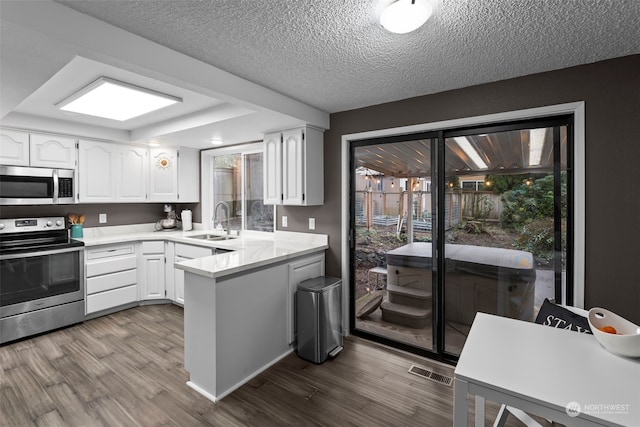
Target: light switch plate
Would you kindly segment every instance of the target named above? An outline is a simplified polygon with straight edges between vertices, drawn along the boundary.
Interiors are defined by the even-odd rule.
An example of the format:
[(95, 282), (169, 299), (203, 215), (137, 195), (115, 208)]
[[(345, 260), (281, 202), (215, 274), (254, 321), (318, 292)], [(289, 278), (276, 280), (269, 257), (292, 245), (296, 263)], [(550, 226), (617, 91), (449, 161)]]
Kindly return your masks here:
[(288, 217), (286, 216), (282, 216), (282, 227), (288, 227)]
[(316, 222), (315, 218), (309, 218), (309, 229), (311, 230), (315, 230), (316, 226)]
[(99, 214), (99, 223), (104, 224), (102, 223), (107, 223), (107, 215), (106, 213), (103, 213)]

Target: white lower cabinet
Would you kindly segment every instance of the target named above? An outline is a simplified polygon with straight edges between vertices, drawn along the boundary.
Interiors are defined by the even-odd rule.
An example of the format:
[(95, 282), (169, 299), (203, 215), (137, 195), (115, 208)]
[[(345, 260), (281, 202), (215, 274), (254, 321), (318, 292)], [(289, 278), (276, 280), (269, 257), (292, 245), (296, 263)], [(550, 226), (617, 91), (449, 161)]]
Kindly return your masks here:
[(86, 308), (85, 312), (87, 315), (127, 304), (133, 303), (138, 300), (137, 273), (137, 261), (134, 243), (108, 245), (92, 247), (85, 250), (86, 268)]
[(302, 281), (325, 275), (325, 256), (322, 254), (305, 258), (301, 260), (293, 262), (289, 264), (288, 275), (287, 310), (287, 336), (288, 344), (292, 344), (296, 339), (296, 317), (295, 306), (297, 285)]
[(214, 255), (214, 249), (199, 246), (176, 243), (174, 247), (174, 261), (171, 265), (173, 274), (173, 294), (169, 295), (172, 300), (181, 304), (184, 304), (184, 271), (175, 267), (175, 263), (192, 259)]
[[(97, 246), (85, 249), (86, 270), (86, 315), (92, 314), (145, 300), (170, 300), (184, 305), (185, 299), (184, 287), (185, 272), (175, 266), (178, 262), (215, 255), (215, 248), (179, 243), (168, 242), (162, 241), (147, 241)], [(283, 266), (286, 276), (280, 276), (279, 283), (286, 283), (286, 328), (287, 344), (293, 344), (296, 339), (295, 297), (298, 284), (302, 281), (325, 275), (325, 255), (322, 253), (297, 259)]]
[(167, 298), (165, 282), (165, 241), (143, 241), (140, 245), (139, 281), (140, 287), (140, 300), (144, 300), (163, 299)]

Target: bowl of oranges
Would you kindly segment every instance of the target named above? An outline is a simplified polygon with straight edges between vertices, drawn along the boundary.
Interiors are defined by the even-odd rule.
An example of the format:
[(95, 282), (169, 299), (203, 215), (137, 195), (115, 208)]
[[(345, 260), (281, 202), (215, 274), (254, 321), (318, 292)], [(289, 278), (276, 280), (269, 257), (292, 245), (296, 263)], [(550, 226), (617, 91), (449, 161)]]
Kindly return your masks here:
[(596, 307), (588, 311), (588, 320), (592, 333), (598, 341), (605, 349), (614, 354), (627, 357), (640, 357), (640, 327), (611, 311), (601, 308)]

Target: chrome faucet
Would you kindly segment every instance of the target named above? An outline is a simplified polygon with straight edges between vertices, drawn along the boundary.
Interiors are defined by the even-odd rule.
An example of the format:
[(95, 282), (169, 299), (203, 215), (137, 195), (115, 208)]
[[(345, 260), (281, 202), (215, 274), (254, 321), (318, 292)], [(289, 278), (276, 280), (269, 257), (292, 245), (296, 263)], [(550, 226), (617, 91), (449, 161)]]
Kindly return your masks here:
[(216, 205), (214, 209), (214, 215), (213, 219), (214, 225), (218, 218), (217, 211), (218, 211), (218, 207), (222, 205), (225, 211), (226, 215), (227, 229), (226, 227), (227, 235), (230, 235), (230, 211), (229, 205), (226, 201), (221, 201), (216, 204)]

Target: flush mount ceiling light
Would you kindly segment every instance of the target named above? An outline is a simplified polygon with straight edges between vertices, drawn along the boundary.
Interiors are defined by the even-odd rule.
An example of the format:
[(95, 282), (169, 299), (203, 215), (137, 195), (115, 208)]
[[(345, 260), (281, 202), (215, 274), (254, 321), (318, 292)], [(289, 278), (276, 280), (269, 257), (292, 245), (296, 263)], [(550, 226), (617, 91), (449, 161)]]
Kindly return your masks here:
[(408, 33), (415, 30), (424, 24), (429, 18), (433, 11), (433, 6), (430, 0), (398, 0), (385, 8), (382, 12), (380, 18), (381, 25), (390, 32), (401, 34)]
[(101, 77), (71, 96), (56, 105), (60, 110), (71, 112), (100, 117), (120, 121), (125, 121), (182, 101), (183, 99), (104, 77)]
[(224, 142), (222, 140), (218, 139), (211, 139), (210, 142), (212, 145), (222, 145)]

